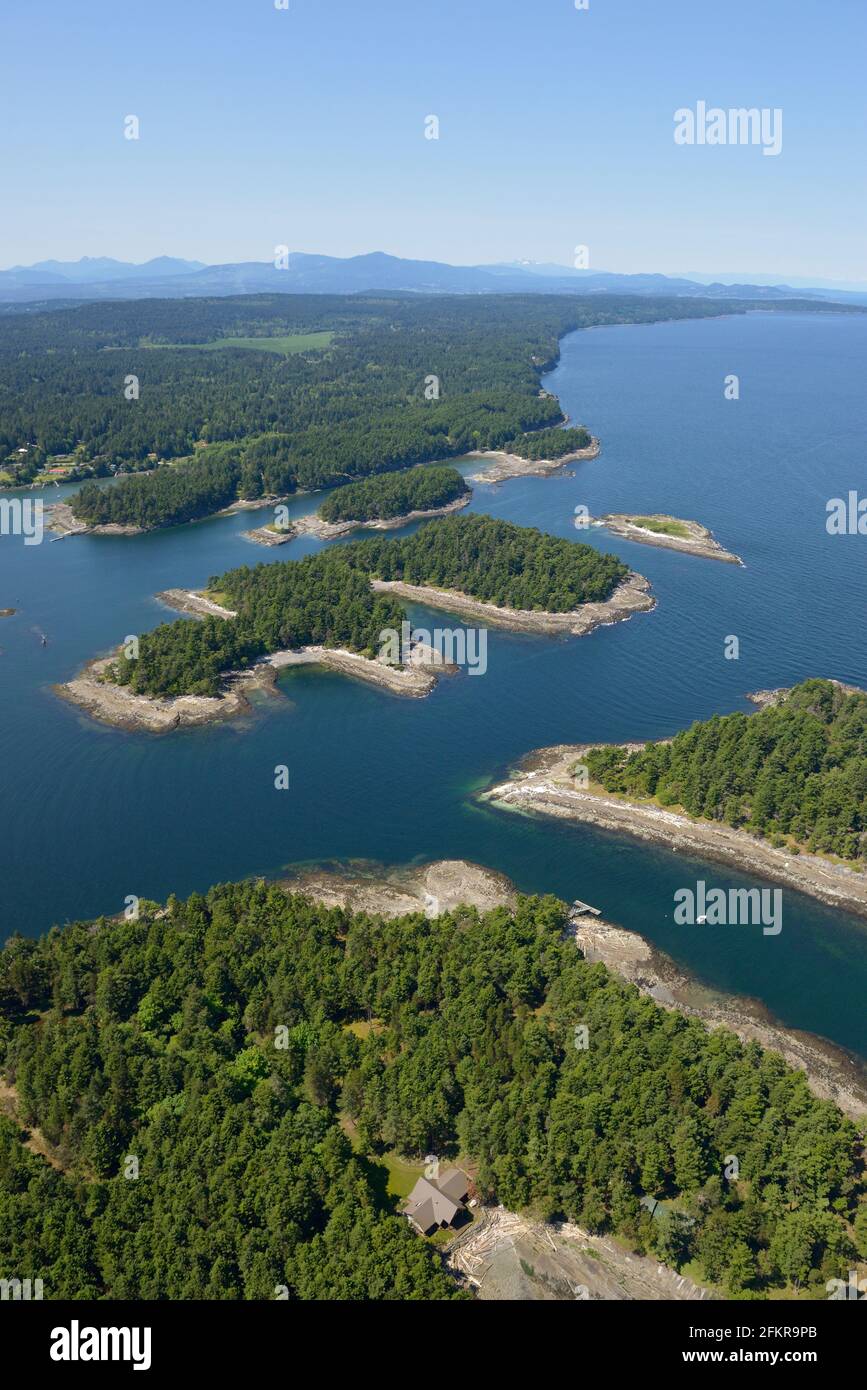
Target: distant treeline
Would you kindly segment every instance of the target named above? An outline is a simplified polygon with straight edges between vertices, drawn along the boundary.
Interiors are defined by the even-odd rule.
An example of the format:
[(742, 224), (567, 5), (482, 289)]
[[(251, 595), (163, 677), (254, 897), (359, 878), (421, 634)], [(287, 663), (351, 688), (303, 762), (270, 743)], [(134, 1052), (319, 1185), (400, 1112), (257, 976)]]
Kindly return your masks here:
[(636, 753), (610, 747), (591, 750), (586, 759), (590, 775), (609, 791), (657, 799), (664, 805), (680, 805), (691, 815), (719, 821), (769, 838), (772, 843), (864, 862), (867, 857), (867, 694), (846, 692), (828, 680), (811, 679), (796, 686), (782, 702), (749, 715), (739, 712), (697, 723), (667, 743), (652, 743)]
[(454, 468), (429, 466), (414, 468), (404, 472), (380, 475), (336, 489), (319, 507), (318, 514), (321, 519), (331, 523), (355, 519), (368, 521), (393, 519), (417, 511), (433, 510), (469, 495), (471, 490), (460, 474)]
[(371, 577), (456, 589), (479, 599), (507, 606), (560, 612), (606, 598), (629, 570), (615, 557), (584, 545), (480, 515), (447, 517), (430, 523), (406, 539), (371, 539), (329, 549), (300, 560), (240, 567), (208, 581), (238, 616), (232, 619), (178, 620), (141, 635), (137, 659), (120, 658), (113, 667), (115, 679), (138, 693), (160, 696), (218, 694), (222, 672), (244, 669), (265, 653), (311, 645), (343, 647), (371, 656), (378, 654), (383, 628), (398, 628), (405, 615), (403, 608), (388, 596), (372, 592)]
[(430, 1300), (460, 1295), (430, 1244), (414, 1234), (386, 1192), (382, 1154), (436, 1155), (469, 1168), (481, 1198), (546, 1219), (564, 1218), (717, 1285), (728, 1297), (757, 1298), (799, 1293), (821, 1300), (867, 1251), (867, 1211), (861, 1145), (854, 1125), (775, 1055), (664, 1008), (583, 957), (567, 934), (565, 906), (551, 898), (528, 898), (482, 915), (467, 907), (431, 920), (421, 913), (391, 921), (323, 906), (250, 881), (169, 902), (166, 914), (144, 903), (138, 919), (75, 923), (35, 941), (14, 936), (0, 954), (0, 1071), (16, 1089), (19, 1121), (39, 1128), (61, 1169), (23, 1148), (18, 1123), (0, 1120), (0, 1269), (43, 1282), (45, 1299), (231, 1299)]
[[(72, 455), (78, 473), (144, 470), (160, 461), (190, 458), (204, 444), (238, 444), (238, 496), (258, 496), (319, 487), (479, 448), (496, 448), (563, 419), (555, 399), (539, 396), (539, 375), (555, 361), (561, 336), (585, 325), (706, 316), (720, 311), (714, 303), (622, 297), (502, 296), (410, 298), (262, 295), (235, 299), (151, 301), (90, 305), (25, 315), (0, 315), (0, 463), (20, 482), (27, 482), (52, 455)], [(89, 491), (75, 509), (83, 520), (141, 525), (140, 516), (166, 518), (153, 524), (172, 524), (176, 498), (162, 469), (147, 479), (156, 501), (123, 492), (110, 517)], [(194, 348), (229, 336), (261, 338), (319, 330), (335, 334), (328, 349), (281, 356), (267, 351)], [(129, 375), (138, 378), (138, 399), (127, 400), (123, 391)], [(202, 485), (206, 497), (214, 484), (205, 476)]]

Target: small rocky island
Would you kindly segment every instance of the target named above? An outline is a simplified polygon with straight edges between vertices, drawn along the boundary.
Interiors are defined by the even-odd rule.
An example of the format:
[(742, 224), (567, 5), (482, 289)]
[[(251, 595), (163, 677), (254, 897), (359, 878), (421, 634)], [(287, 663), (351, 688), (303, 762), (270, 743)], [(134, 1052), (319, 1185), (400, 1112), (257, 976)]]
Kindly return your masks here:
[(714, 537), (710, 530), (696, 521), (678, 518), (665, 514), (639, 515), (609, 514), (599, 518), (590, 520), (592, 525), (603, 527), (612, 534), (640, 543), (668, 548), (737, 565), (743, 565), (741, 558), (723, 547)]

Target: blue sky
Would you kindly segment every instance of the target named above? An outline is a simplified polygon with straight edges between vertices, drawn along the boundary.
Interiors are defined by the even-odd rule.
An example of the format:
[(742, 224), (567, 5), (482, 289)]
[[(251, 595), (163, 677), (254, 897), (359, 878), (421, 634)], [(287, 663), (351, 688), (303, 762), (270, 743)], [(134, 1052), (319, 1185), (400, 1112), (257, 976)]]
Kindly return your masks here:
[[(576, 244), (587, 244), (593, 269), (769, 273), (777, 277), (867, 281), (867, 116), (863, 80), (867, 11), (865, 0), (592, 0), (578, 12), (573, 0), (289, 0), (285, 12), (268, 0), (86, 0), (6, 0), (0, 22), (4, 70), (0, 151), (0, 266), (91, 254), (138, 260), (169, 253), (210, 262), (271, 259), (275, 245), (342, 256), (373, 250), (465, 264), (528, 258), (570, 265)], [(769, 158), (757, 147), (678, 147), (673, 140), (673, 112), (701, 100), (720, 107), (780, 107), (783, 112), (783, 153)], [(123, 139), (123, 119), (133, 113), (141, 119), (141, 139)], [(424, 139), (424, 118), (433, 113), (440, 119), (440, 140)]]

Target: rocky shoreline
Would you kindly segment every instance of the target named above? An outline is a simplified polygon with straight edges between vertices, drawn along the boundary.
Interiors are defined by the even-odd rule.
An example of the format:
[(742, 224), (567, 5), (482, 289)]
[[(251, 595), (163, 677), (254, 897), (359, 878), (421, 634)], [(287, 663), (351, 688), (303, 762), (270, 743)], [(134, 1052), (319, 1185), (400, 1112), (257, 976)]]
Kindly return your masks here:
[(494, 484), (514, 477), (525, 476), (546, 477), (569, 463), (595, 459), (601, 452), (601, 442), (592, 436), (590, 444), (582, 449), (565, 454), (558, 459), (548, 460), (533, 460), (502, 450), (478, 450), (470, 452), (466, 457), (488, 459), (493, 461), (488, 467), (469, 477), (468, 482)]
[(54, 687), (54, 692), (100, 722), (131, 732), (163, 733), (236, 717), (250, 710), (247, 695), (256, 684), (263, 687), (273, 682), (274, 674), (263, 668), (225, 679), (223, 693), (216, 697), (187, 695), (171, 698), (159, 698), (137, 694), (107, 678), (107, 668), (120, 658), (120, 651), (108, 656), (92, 660), (70, 681)]
[(347, 650), (312, 646), (294, 650), (277, 651), (257, 662), (248, 671), (226, 673), (219, 696), (155, 697), (136, 693), (106, 678), (106, 669), (118, 659), (119, 653), (90, 661), (71, 681), (53, 687), (55, 693), (97, 720), (123, 730), (161, 733), (232, 719), (251, 712), (250, 696), (257, 691), (273, 691), (278, 672), (292, 666), (315, 665), (373, 684), (396, 695), (419, 698), (431, 692), (437, 676), (419, 660), (413, 665), (395, 667)]
[(216, 603), (201, 592), (175, 588), (157, 593), (156, 597), (157, 601), (176, 611), (204, 618), (210, 616), (214, 616), (231, 619), (237, 616), (236, 612)]
[[(633, 801), (599, 788), (578, 786), (571, 770), (594, 745), (556, 745), (530, 753), (510, 779), (480, 794), (481, 800), (501, 807), (591, 824), (604, 829), (618, 831), (699, 858), (724, 863), (742, 872), (748, 871), (816, 898), (829, 905), (867, 916), (867, 875), (817, 855), (777, 848), (747, 832), (714, 822), (694, 820), (684, 812), (663, 809), (654, 803)], [(638, 750), (643, 744), (627, 744), (620, 746)]]
[(605, 602), (589, 602), (570, 612), (554, 613), (532, 610), (515, 610), (478, 600), (459, 592), (397, 581), (372, 580), (372, 587), (378, 591), (391, 593), (406, 600), (456, 614), (460, 617), (477, 619), (486, 625), (513, 631), (582, 636), (590, 633), (597, 628), (628, 619), (637, 613), (651, 611), (656, 605), (648, 579), (632, 571), (616, 588)]
[(131, 525), (124, 525), (111, 523), (92, 526), (75, 518), (70, 503), (54, 503), (46, 509), (46, 528), (62, 536), (86, 534), (120, 536), (127, 536), (144, 534), (144, 528)]
[(514, 907), (518, 896), (515, 887), (505, 875), (465, 860), (443, 860), (421, 866), (387, 867), (368, 861), (330, 864), (299, 870), (281, 882), (281, 886), (291, 893), (300, 893), (328, 906), (392, 917), (397, 917), (420, 911), (432, 917), (468, 904), (483, 912), (502, 906)]
[(282, 545), (300, 535), (311, 535), (322, 540), (335, 539), (360, 529), (383, 531), (398, 529), (417, 520), (426, 520), (450, 514), (466, 507), (472, 498), (466, 494), (441, 507), (427, 510), (416, 510), (398, 517), (379, 520), (365, 520), (355, 519), (332, 523), (323, 520), (315, 513), (294, 520), (282, 531), (271, 531), (265, 526), (242, 533), (245, 539), (267, 546)]
[(685, 528), (689, 534), (685, 537), (654, 531), (637, 523), (635, 517), (624, 514), (609, 514), (599, 518), (589, 518), (592, 525), (602, 527), (612, 534), (638, 543), (666, 548), (742, 566), (743, 562), (740, 557), (724, 548), (714, 537), (711, 531), (698, 522), (661, 514), (648, 515), (646, 519), (665, 524), (672, 524)]
[(599, 1236), (569, 1222), (545, 1223), (492, 1205), (478, 1210), (472, 1225), (462, 1231), (447, 1245), (445, 1257), (450, 1268), (474, 1287), (478, 1299), (485, 1301), (607, 1301), (699, 1301), (712, 1299), (710, 1291), (652, 1257), (632, 1252), (613, 1236)]
[(712, 991), (679, 969), (675, 962), (640, 935), (590, 916), (573, 913), (571, 919), (576, 943), (590, 963), (599, 961), (660, 1004), (700, 1020), (711, 1030), (723, 1027), (735, 1033), (745, 1043), (758, 1042), (762, 1047), (780, 1053), (791, 1067), (804, 1071), (812, 1092), (821, 1099), (831, 1100), (858, 1124), (867, 1118), (867, 1068), (859, 1059), (819, 1036), (783, 1027), (757, 1001)]
[[(92, 525), (76, 519), (69, 503), (64, 502), (54, 504), (46, 508), (46, 527), (60, 536), (81, 535), (132, 536), (146, 534), (148, 529), (161, 530), (173, 529), (169, 526), (147, 528), (131, 525), (112, 523)], [(241, 499), (213, 513), (193, 518), (188, 522), (174, 523), (180, 525), (207, 520), (214, 516), (224, 516), (247, 510), (255, 510), (287, 500), (286, 497), (275, 496), (251, 500)]]
[[(273, 691), (278, 673), (292, 666), (315, 665), (373, 684), (396, 695), (419, 698), (429, 694), (439, 675), (448, 674), (454, 669), (443, 665), (437, 654), (422, 644), (416, 644), (406, 665), (394, 666), (349, 650), (313, 645), (294, 650), (281, 650), (260, 658), (249, 670), (225, 673), (219, 696), (154, 697), (137, 693), (108, 679), (107, 668), (120, 658), (120, 650), (89, 662), (72, 680), (52, 688), (62, 698), (75, 704), (96, 720), (125, 730), (161, 733), (238, 717), (251, 711), (249, 696), (256, 691)], [(237, 614), (194, 591), (171, 589), (157, 594), (158, 600), (174, 610), (200, 618), (215, 616), (230, 620)]]

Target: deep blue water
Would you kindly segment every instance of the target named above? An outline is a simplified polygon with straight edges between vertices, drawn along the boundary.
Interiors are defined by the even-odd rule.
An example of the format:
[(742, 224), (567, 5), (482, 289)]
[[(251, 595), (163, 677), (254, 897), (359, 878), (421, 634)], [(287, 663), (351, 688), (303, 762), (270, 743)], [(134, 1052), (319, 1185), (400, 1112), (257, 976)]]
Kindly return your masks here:
[[(18, 538), (0, 538), (0, 605), (20, 610), (0, 623), (0, 928), (34, 935), (56, 922), (120, 911), (128, 893), (159, 899), (304, 861), (356, 858), (392, 863), (462, 856), (504, 871), (523, 889), (588, 899), (612, 919), (647, 936), (710, 984), (759, 998), (784, 1022), (825, 1035), (867, 1056), (867, 923), (785, 890), (783, 933), (765, 938), (759, 928), (677, 928), (671, 919), (673, 891), (700, 878), (723, 887), (745, 883), (731, 872), (608, 834), (478, 808), (470, 794), (531, 748), (560, 741), (659, 738), (709, 714), (748, 707), (745, 692), (821, 674), (867, 685), (865, 538), (827, 535), (824, 503), (862, 484), (867, 433), (867, 316), (757, 314), (713, 320), (591, 330), (564, 340), (560, 364), (546, 382), (569, 414), (602, 437), (603, 455), (565, 475), (477, 488), (472, 507), (574, 539), (573, 509), (668, 511), (702, 521), (745, 560), (745, 569), (622, 542), (593, 530), (589, 543), (615, 551), (652, 580), (658, 610), (576, 641), (490, 633), (487, 675), (444, 680), (426, 701), (410, 701), (310, 668), (281, 678), (282, 699), (267, 699), (247, 721), (160, 737), (130, 734), (99, 726), (51, 694), (89, 657), (168, 617), (152, 595), (168, 586), (201, 586), (212, 575), (239, 563), (278, 562), (317, 548), (306, 540), (266, 553), (240, 537), (254, 522), (250, 512), (138, 538), (80, 537), (26, 548)], [(741, 400), (725, 401), (722, 381), (729, 372), (740, 375)], [(291, 790), (273, 789), (277, 763), (290, 768)], [(740, 660), (723, 659), (724, 638), (740, 638)], [(455, 622), (417, 608), (412, 615), (429, 626)], [(303, 498), (293, 508), (312, 511), (317, 499)]]

